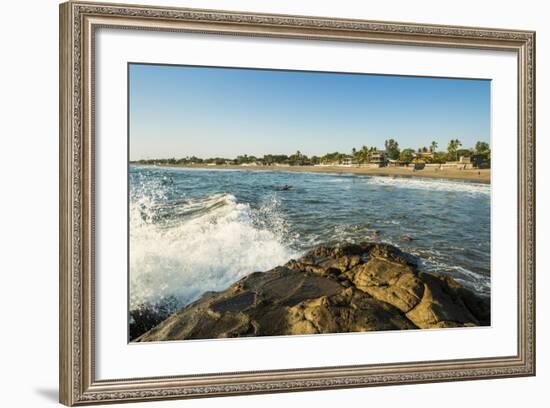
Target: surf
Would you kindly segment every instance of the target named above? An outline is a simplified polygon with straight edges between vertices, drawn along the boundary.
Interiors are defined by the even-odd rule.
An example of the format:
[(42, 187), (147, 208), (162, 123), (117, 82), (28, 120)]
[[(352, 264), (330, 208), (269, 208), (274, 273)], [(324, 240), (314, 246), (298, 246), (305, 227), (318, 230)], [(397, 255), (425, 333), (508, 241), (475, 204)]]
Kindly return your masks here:
[(247, 203), (239, 203), (233, 194), (214, 194), (206, 197), (175, 201), (166, 201), (162, 192), (135, 194), (130, 203), (130, 310), (147, 304), (152, 306), (169, 302), (174, 303), (174, 307), (182, 307), (195, 300), (206, 291), (222, 290), (242, 277), (254, 271), (264, 271), (286, 262), (299, 254), (285, 245), (285, 222), (277, 210), (277, 201), (268, 201), (255, 210)]

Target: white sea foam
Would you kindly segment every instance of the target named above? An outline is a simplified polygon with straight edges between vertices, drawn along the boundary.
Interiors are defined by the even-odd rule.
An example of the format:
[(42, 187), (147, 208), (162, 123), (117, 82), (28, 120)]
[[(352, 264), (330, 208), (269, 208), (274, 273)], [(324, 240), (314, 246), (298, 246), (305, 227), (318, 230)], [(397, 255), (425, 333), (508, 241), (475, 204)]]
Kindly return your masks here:
[(130, 210), (130, 309), (142, 304), (155, 304), (174, 297), (180, 306), (187, 304), (209, 290), (222, 290), (242, 277), (254, 271), (264, 271), (285, 263), (291, 258), (299, 256), (283, 244), (286, 223), (278, 216), (275, 201), (269, 199), (258, 209), (252, 210), (248, 204), (238, 203), (234, 196), (229, 194), (217, 194), (202, 200), (188, 200), (172, 206), (168, 212), (176, 216), (165, 220), (154, 219), (163, 210), (146, 194), (133, 198)]
[(389, 187), (436, 191), (452, 192), (456, 192), (474, 195), (490, 195), (491, 190), (491, 186), (487, 184), (439, 179), (417, 178), (395, 177), (380, 176), (378, 177), (368, 177), (368, 183), (370, 184)]
[[(464, 286), (480, 294), (490, 295), (491, 287), (491, 279), (489, 275), (484, 275), (476, 273), (460, 266), (452, 266), (437, 260), (437, 256), (432, 256), (428, 254), (419, 254), (414, 250), (409, 252), (420, 256), (420, 265), (421, 269), (440, 275), (449, 275)], [(432, 249), (430, 252), (437, 254), (437, 250)]]

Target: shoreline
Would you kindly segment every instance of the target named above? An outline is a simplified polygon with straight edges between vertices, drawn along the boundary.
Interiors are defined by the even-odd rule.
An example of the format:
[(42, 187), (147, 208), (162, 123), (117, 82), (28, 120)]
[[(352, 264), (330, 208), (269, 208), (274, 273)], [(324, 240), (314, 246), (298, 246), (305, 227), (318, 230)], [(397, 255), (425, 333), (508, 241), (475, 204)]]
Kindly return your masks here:
[(259, 171), (288, 172), (297, 172), (335, 174), (343, 174), (373, 176), (388, 177), (423, 178), (444, 179), (458, 181), (475, 182), (485, 184), (491, 184), (491, 169), (486, 169), (464, 170), (444, 168), (443, 169), (429, 168), (413, 171), (413, 168), (393, 167), (373, 168), (359, 167), (327, 166), (251, 166), (229, 165), (218, 165), (214, 166), (204, 165), (189, 165), (165, 164), (151, 165), (147, 164), (131, 163), (131, 165), (150, 167), (184, 168), (193, 169), (220, 170)]

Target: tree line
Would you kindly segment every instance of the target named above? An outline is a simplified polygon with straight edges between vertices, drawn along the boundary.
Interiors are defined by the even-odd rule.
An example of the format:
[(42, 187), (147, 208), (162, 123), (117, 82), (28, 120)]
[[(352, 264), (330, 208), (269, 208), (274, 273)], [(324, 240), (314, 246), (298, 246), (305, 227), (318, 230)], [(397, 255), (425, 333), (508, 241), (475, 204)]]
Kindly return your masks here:
[[(374, 155), (380, 153), (376, 147), (363, 145), (360, 149), (352, 148), (351, 153), (333, 152), (320, 156), (308, 156), (298, 151), (292, 155), (280, 154), (270, 154), (258, 156), (244, 154), (231, 159), (222, 157), (201, 158), (196, 156), (189, 156), (181, 158), (155, 159), (144, 159), (135, 161), (131, 163), (148, 164), (163, 164), (178, 165), (201, 164), (212, 164), (221, 165), (225, 164), (238, 165), (255, 163), (259, 162), (268, 165), (280, 164), (291, 165), (310, 165), (339, 163), (346, 158), (350, 158), (356, 163), (362, 164), (372, 162)], [(481, 155), (484, 160), (490, 160), (491, 156), (490, 145), (486, 142), (478, 141), (473, 148), (467, 149), (462, 148), (462, 142), (457, 139), (450, 140), (445, 151), (438, 151), (438, 143), (433, 140), (429, 146), (420, 147), (416, 149), (408, 148), (401, 150), (397, 141), (393, 139), (387, 139), (384, 144), (385, 159), (397, 160), (407, 164), (419, 160), (429, 163), (444, 163), (450, 161), (456, 161), (462, 156), (469, 157), (475, 155)]]

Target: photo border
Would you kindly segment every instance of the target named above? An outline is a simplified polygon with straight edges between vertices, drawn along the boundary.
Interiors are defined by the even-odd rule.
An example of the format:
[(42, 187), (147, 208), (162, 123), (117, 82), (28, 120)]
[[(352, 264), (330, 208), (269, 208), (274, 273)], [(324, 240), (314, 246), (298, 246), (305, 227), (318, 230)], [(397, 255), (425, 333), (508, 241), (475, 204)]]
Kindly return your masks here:
[[(60, 4), (60, 305), (60, 402), (69, 405), (263, 393), (461, 380), (529, 376), (535, 373), (535, 32), (528, 31), (387, 22), (176, 8), (76, 2)], [(516, 355), (484, 358), (300, 369), (205, 375), (100, 380), (95, 380), (94, 319), (94, 230), (95, 164), (94, 105), (94, 62), (95, 30), (102, 27), (162, 31), (376, 43), (402, 45), (416, 45), (513, 51), (517, 54), (518, 68), (518, 347)]]
[[(191, 68), (201, 68), (230, 70), (275, 72), (323, 74), (362, 76), (370, 76), (402, 78), (412, 78), (447, 79), (469, 81), (486, 81), (490, 83), (491, 79), (486, 78), (442, 76), (430, 75), (425, 76), (408, 74), (389, 74), (365, 72), (330, 71), (326, 70), (321, 71), (317, 70), (296, 69), (284, 68), (267, 68), (243, 67), (227, 65), (215, 65), (217, 66), (194, 64), (158, 63), (148, 62), (128, 61), (126, 65), (126, 84), (127, 88), (126, 95), (127, 110), (126, 121), (127, 128), (126, 135), (127, 142), (126, 155), (127, 168), (126, 209), (127, 213), (126, 217), (127, 257), (127, 268), (126, 273), (128, 281), (127, 292), (127, 305), (126, 303), (128, 317), (127, 326), (127, 334), (128, 344), (134, 344), (130, 338), (130, 318), (131, 320), (130, 299), (131, 296), (130, 281), (131, 272), (130, 267), (130, 231), (131, 227), (130, 212), (130, 191), (131, 187), (130, 174), (131, 162), (130, 158), (131, 144), (131, 133), (130, 129), (131, 117), (131, 95), (130, 91), (131, 87), (130, 70), (131, 66), (137, 66)], [(343, 334), (338, 332), (330, 333), (331, 334)], [(199, 340), (213, 340), (205, 338)], [(272, 335), (269, 337), (276, 337), (276, 335)]]

